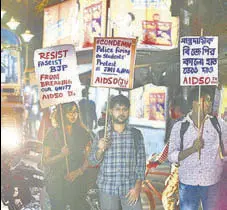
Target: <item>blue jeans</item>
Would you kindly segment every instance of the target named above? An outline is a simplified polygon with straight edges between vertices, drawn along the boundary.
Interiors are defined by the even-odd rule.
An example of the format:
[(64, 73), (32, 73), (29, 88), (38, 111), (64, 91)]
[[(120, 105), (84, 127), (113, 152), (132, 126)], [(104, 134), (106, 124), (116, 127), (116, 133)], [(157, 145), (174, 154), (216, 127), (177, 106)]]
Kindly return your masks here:
[(200, 201), (202, 202), (203, 210), (218, 210), (216, 209), (215, 208), (217, 203), (218, 195), (218, 189), (219, 185), (217, 184), (209, 186), (196, 186), (186, 185), (182, 183), (179, 183), (179, 188), (180, 206), (180, 210), (197, 210), (199, 209)]
[(106, 193), (102, 192), (99, 192), (99, 196), (101, 208), (101, 210), (142, 210), (142, 206), (140, 198), (138, 200), (135, 205), (132, 206), (128, 205), (127, 198), (124, 196), (119, 197), (121, 196), (110, 195)]

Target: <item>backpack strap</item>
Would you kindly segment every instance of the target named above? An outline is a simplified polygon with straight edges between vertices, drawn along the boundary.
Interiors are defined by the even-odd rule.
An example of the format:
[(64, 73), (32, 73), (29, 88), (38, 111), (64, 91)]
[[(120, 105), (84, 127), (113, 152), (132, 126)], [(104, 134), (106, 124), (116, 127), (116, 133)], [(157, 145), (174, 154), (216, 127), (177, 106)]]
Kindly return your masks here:
[(224, 153), (224, 145), (222, 140), (222, 136), (221, 127), (216, 116), (212, 116), (214, 117), (210, 118), (210, 120), (213, 126), (216, 130), (218, 132), (219, 138), (219, 145), (221, 150), (222, 156)]
[(135, 147), (135, 152), (137, 153), (139, 138), (139, 130), (133, 127), (130, 129), (132, 129), (132, 133)]
[[(137, 129), (133, 127), (131, 127), (131, 129), (133, 137), (134, 144), (136, 153), (137, 153), (137, 151), (139, 139), (140, 136), (139, 135), (140, 131)], [(104, 129), (103, 129), (98, 132), (98, 136), (99, 138), (103, 138), (104, 136)]]
[(181, 123), (180, 134), (180, 141), (181, 139), (180, 146), (180, 151), (183, 151), (183, 139), (184, 135), (188, 128), (190, 124), (189, 121), (186, 121)]

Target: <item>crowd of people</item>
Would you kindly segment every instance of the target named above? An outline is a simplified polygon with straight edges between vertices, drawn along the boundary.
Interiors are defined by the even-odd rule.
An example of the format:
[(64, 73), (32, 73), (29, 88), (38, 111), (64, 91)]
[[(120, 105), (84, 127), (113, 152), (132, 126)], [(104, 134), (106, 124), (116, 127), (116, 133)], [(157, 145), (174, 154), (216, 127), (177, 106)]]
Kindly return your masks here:
[[(107, 127), (95, 134), (92, 130), (97, 126), (97, 116), (91, 117), (90, 124), (86, 121), (88, 118), (81, 119), (82, 113), (87, 96), (85, 90), (83, 103), (72, 102), (59, 105), (53, 110), (49, 117), (51, 122), (49, 128), (43, 136), (43, 149), (42, 162), (46, 178), (46, 188), (50, 199), (52, 210), (64, 210), (68, 206), (73, 210), (86, 210), (90, 209), (86, 200), (86, 194), (89, 189), (95, 186), (99, 189), (99, 202), (102, 210), (143, 210), (140, 195), (145, 175), (146, 168), (156, 167), (167, 160), (171, 163), (171, 175), (167, 178), (162, 196), (162, 202), (165, 210), (199, 210), (200, 202), (204, 210), (224, 210), (227, 204), (224, 198), (227, 192), (226, 185), (226, 174), (227, 138), (227, 124), (219, 118), (212, 115), (211, 109), (212, 105), (212, 95), (206, 87), (202, 87), (200, 95), (198, 88), (192, 89), (187, 101), (180, 97), (173, 99), (170, 104), (170, 113), (171, 119), (167, 124), (165, 140), (167, 142), (163, 150), (155, 160), (146, 161), (145, 146), (142, 132), (128, 123), (130, 107), (130, 102), (127, 96), (119, 95), (111, 97), (108, 110), (109, 118)], [(90, 105), (94, 107), (92, 101), (88, 101)], [(104, 118), (101, 124), (105, 124)]]

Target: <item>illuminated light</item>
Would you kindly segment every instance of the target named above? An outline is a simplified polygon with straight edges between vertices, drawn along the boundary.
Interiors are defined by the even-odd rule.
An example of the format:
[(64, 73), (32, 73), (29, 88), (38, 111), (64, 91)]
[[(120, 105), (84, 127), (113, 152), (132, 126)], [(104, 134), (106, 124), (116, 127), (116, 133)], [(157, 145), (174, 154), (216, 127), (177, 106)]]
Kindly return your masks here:
[(1, 20), (3, 18), (6, 13), (6, 11), (5, 10), (1, 10)]
[(20, 24), (21, 23), (17, 21), (12, 17), (8, 23), (7, 21), (7, 26), (12, 30), (16, 30), (16, 29)]
[(6, 149), (7, 150), (11, 150), (15, 149), (19, 147), (20, 140), (17, 130), (14, 128), (2, 128), (1, 139), (1, 144), (2, 148)]
[(24, 89), (25, 94), (26, 93), (29, 93), (30, 95), (31, 91), (31, 88), (28, 86), (27, 85)]
[(29, 31), (31, 30), (26, 30), (25, 33), (21, 34), (22, 39), (23, 37), (24, 42), (29, 43), (27, 42), (31, 42), (29, 41), (35, 36)]
[(32, 107), (32, 113), (33, 111), (34, 115), (38, 115), (39, 111), (39, 109), (38, 105), (35, 105), (35, 103)]
[(164, 72), (163, 71), (162, 76), (166, 76), (166, 72)]

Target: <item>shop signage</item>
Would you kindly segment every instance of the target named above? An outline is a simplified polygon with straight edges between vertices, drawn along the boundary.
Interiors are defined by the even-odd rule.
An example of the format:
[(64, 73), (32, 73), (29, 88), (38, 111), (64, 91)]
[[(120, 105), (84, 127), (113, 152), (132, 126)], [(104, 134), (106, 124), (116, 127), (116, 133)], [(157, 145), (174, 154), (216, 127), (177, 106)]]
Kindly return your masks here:
[(79, 77), (77, 71), (76, 53), (73, 45), (61, 45), (57, 46), (46, 48), (36, 50), (34, 56), (34, 64), (37, 78), (39, 82), (40, 103), (42, 108), (44, 108), (55, 105), (68, 102), (74, 101), (79, 99), (79, 95), (81, 91), (80, 89), (80, 84)]
[(214, 37), (208, 36), (204, 37), (194, 36), (188, 37), (181, 37), (180, 42), (180, 81), (181, 86), (209, 85), (218, 85), (218, 37)]
[(103, 38), (95, 38), (94, 43), (93, 58), (92, 67), (91, 86), (97, 87), (118, 88), (125, 89), (129, 89), (133, 88), (134, 72), (135, 59), (136, 43), (136, 39), (124, 38)]

